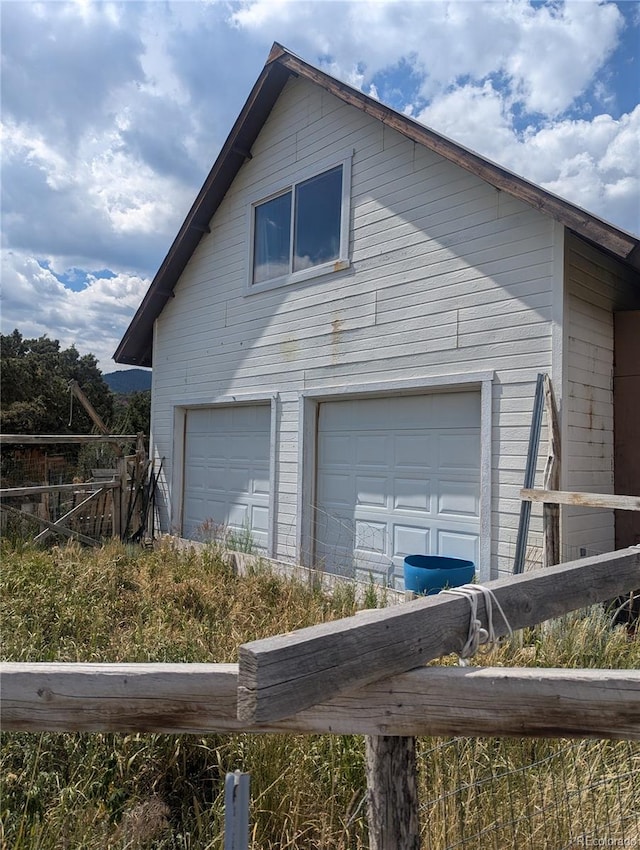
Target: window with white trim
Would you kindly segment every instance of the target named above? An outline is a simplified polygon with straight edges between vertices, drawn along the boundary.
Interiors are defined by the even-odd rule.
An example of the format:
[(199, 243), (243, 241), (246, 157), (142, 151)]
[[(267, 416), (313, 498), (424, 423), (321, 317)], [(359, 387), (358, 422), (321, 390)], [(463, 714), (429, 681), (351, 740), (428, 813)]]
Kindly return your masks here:
[(350, 159), (313, 175), (297, 181), (267, 198), (251, 205), (252, 244), (250, 272), (250, 288), (264, 289), (306, 279), (348, 266), (348, 236)]

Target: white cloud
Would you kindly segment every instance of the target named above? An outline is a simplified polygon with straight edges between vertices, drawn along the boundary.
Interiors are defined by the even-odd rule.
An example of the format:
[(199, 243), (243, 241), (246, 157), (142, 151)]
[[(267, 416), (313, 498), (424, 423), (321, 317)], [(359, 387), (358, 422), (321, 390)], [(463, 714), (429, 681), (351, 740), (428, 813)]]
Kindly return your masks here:
[(60, 152), (51, 146), (49, 138), (35, 130), (8, 120), (3, 127), (3, 171), (4, 245), (25, 249), (31, 248), (36, 256), (56, 256), (66, 259), (68, 265), (82, 265), (86, 268), (121, 267), (148, 272), (160, 262), (195, 194), (194, 186), (162, 170), (154, 169), (131, 150), (126, 150), (119, 131), (115, 129), (98, 137), (87, 136), (80, 141), (75, 151)]
[[(630, 230), (640, 230), (637, 200), (640, 193), (637, 159), (640, 131), (640, 106), (621, 116), (614, 111), (616, 89), (624, 70), (606, 65), (629, 10), (609, 2), (439, 2), (292, 0), (244, 0), (240, 2), (97, 3), (78, 0), (72, 3), (3, 3), (2, 54), (3, 169), (2, 178), (3, 244), (6, 249), (2, 322), (4, 331), (17, 326), (28, 336), (48, 335), (97, 354), (108, 371), (113, 367), (110, 356), (167, 249), (276, 40), (307, 59), (511, 169)], [(60, 282), (76, 266), (87, 286), (76, 293)], [(109, 280), (90, 271), (110, 269), (117, 275)]]
[(614, 47), (624, 21), (615, 4), (574, 3), (534, 6), (524, 0), (505, 2), (401, 2), (394, 0), (344, 3), (247, 0), (230, 16), (233, 23), (257, 36), (279, 33), (279, 39), (305, 56), (317, 54), (331, 56), (330, 70), (346, 80), (367, 83), (378, 73), (392, 67), (405, 58), (422, 78), (421, 95), (427, 99), (438, 96), (454, 84), (469, 78), (477, 84), (491, 75), (499, 75), (509, 84), (513, 100), (522, 104), (527, 111), (554, 115), (565, 109), (583, 92)]
[(504, 69), (512, 80), (515, 97), (523, 102), (528, 112), (556, 115), (569, 107), (575, 98), (583, 92), (614, 47), (623, 23), (622, 15), (614, 4), (600, 5), (573, 1), (562, 6), (539, 7), (535, 10), (527, 4), (504, 4), (504, 11), (516, 25), (517, 36), (513, 48), (504, 55)]
[(101, 211), (115, 234), (124, 233), (150, 234), (156, 232), (171, 234), (173, 228), (177, 229), (176, 208), (186, 212), (193, 193), (186, 187), (170, 177), (166, 177), (145, 163), (139, 161), (123, 150), (114, 147), (99, 154), (90, 163), (91, 182), (87, 186), (87, 193)]
[(114, 21), (113, 6), (93, 4), (84, 7), (73, 3), (4, 3), (2, 10), (2, 65), (3, 114), (11, 116), (17, 122), (47, 135), (51, 146), (61, 150), (72, 150), (89, 127), (98, 130), (111, 125), (114, 93), (132, 81), (140, 83), (144, 77), (140, 61), (143, 48), (136, 26), (136, 4), (126, 4), (127, 26), (118, 16)]
[(504, 150), (508, 149), (515, 143), (515, 132), (505, 99), (493, 86), (490, 81), (478, 86), (469, 84), (435, 98), (430, 105), (414, 115), (415, 119), (461, 144), (471, 148), (495, 160), (499, 160)]
[(10, 119), (5, 123), (0, 124), (3, 147), (3, 157), (6, 163), (15, 158), (32, 165), (43, 173), (48, 187), (53, 190), (66, 188), (74, 184), (74, 180), (68, 168), (68, 161), (49, 144), (48, 140), (39, 133), (31, 131), (24, 125), (17, 124)]
[(75, 345), (81, 354), (94, 353), (103, 372), (108, 372), (118, 368), (112, 359), (113, 352), (149, 285), (149, 280), (139, 276), (122, 273), (110, 278), (99, 278), (94, 275), (88, 274), (85, 289), (74, 291), (63, 285), (49, 268), (44, 268), (32, 257), (19, 252), (3, 252), (2, 263), (3, 297), (2, 332), (7, 334), (17, 327), (26, 338), (33, 338), (45, 335), (59, 339), (63, 348)]
[(617, 119), (609, 115), (598, 115), (592, 121), (571, 119), (550, 119), (540, 128), (531, 127), (518, 134), (503, 98), (488, 83), (481, 87), (465, 86), (437, 99), (417, 116), (420, 121), (555, 193), (632, 232), (640, 233), (640, 177), (637, 154), (640, 142), (640, 106)]

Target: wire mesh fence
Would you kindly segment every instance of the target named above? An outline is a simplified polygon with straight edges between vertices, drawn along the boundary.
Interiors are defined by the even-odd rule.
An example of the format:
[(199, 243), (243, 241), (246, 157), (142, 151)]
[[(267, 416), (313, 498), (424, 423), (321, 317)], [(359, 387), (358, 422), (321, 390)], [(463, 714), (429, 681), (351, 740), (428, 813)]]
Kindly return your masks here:
[(69, 442), (53, 443), (48, 442), (25, 444), (7, 444), (3, 442), (0, 469), (0, 479), (2, 488), (54, 485), (60, 485), (89, 480), (94, 469), (115, 469), (118, 454), (115, 443), (103, 441), (86, 444)]
[[(23, 442), (13, 437), (3, 437), (0, 465), (0, 483), (3, 509), (0, 513), (0, 532), (9, 538), (42, 540), (51, 535), (52, 525), (57, 527), (56, 534), (64, 534), (65, 529), (89, 539), (99, 540), (121, 531), (122, 519), (119, 515), (123, 504), (126, 517), (135, 495), (134, 490), (141, 482), (137, 470), (141, 460), (135, 437), (114, 439), (98, 436), (68, 436), (68, 441), (52, 442), (51, 438), (25, 437)], [(122, 460), (128, 450), (139, 453), (128, 457), (133, 463), (126, 470), (132, 488), (125, 487), (122, 494)], [(113, 482), (117, 480), (119, 489), (115, 503)]]
[(640, 847), (640, 744), (628, 741), (578, 741), (535, 739), (483, 739), (457, 738), (445, 741), (424, 740), (419, 754), (426, 790), (421, 806), (422, 821), (426, 826), (423, 843), (425, 850), (567, 850), (582, 847)]

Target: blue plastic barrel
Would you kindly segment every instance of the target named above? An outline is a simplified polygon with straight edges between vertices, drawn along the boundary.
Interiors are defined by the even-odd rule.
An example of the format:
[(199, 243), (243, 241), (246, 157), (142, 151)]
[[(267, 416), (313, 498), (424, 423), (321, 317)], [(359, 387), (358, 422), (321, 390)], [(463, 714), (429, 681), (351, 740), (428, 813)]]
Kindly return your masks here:
[(404, 559), (404, 574), (405, 590), (424, 595), (436, 594), (446, 587), (457, 587), (471, 582), (475, 572), (475, 564), (471, 561), (453, 557), (442, 556), (410, 555)]

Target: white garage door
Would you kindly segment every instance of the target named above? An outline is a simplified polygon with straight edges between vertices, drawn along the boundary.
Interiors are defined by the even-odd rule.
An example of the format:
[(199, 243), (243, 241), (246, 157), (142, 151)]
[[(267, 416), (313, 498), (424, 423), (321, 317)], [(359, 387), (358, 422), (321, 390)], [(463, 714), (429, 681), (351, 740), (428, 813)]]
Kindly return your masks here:
[(480, 491), (480, 395), (477, 391), (329, 402), (322, 403), (319, 408), (315, 530), (316, 560), (329, 571), (350, 575), (372, 572), (378, 578), (401, 576), (404, 557), (408, 554), (439, 554), (478, 560)]
[(240, 406), (188, 410), (186, 416), (183, 512), (183, 536), (192, 539), (206, 538), (212, 529), (228, 528), (237, 535), (249, 535), (257, 548), (266, 548), (268, 533), (270, 412), (269, 405), (242, 405)]

